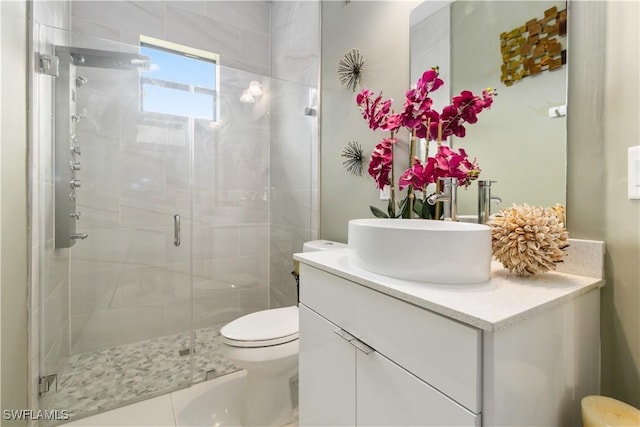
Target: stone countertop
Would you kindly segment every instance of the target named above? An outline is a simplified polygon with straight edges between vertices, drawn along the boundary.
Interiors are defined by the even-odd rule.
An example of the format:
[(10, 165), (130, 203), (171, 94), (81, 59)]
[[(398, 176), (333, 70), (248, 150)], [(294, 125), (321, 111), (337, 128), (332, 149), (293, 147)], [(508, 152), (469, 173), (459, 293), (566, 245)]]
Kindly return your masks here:
[[(575, 298), (592, 290), (604, 286), (602, 279), (557, 272), (549, 272), (534, 276), (522, 277), (511, 274), (500, 263), (492, 262), (490, 280), (479, 284), (447, 285), (396, 279), (369, 272), (355, 266), (349, 259), (349, 249), (293, 254), (295, 260), (396, 298), (489, 332), (496, 331), (562, 302)], [(304, 274), (300, 279), (304, 283)]]

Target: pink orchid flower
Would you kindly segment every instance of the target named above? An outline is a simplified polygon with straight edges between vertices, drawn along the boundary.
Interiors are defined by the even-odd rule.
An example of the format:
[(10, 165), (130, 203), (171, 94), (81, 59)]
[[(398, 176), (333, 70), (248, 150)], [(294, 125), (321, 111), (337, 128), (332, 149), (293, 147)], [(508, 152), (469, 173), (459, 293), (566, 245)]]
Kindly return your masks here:
[[(451, 104), (443, 108), (442, 112), (435, 111), (430, 94), (444, 85), (437, 67), (424, 72), (411, 89), (406, 92), (402, 111), (398, 114), (393, 113), (391, 109), (392, 99), (382, 100), (382, 92), (376, 96), (366, 88), (357, 95), (356, 100), (362, 115), (372, 130), (382, 129), (393, 133), (403, 127), (409, 129), (415, 137), (441, 141), (453, 135), (463, 138), (466, 134), (465, 123), (473, 124), (477, 122), (479, 113), (491, 107), (495, 93), (493, 89), (485, 89), (479, 97), (468, 90), (462, 91), (459, 95), (452, 98)], [(476, 159), (469, 160), (467, 153), (462, 149), (457, 151), (447, 146), (439, 144), (438, 151), (434, 157), (430, 157), (423, 163), (416, 159), (415, 163), (402, 174), (397, 183), (400, 190), (410, 186), (425, 191), (429, 184), (436, 182), (441, 177), (457, 177), (459, 186), (469, 186), (472, 181), (478, 178), (480, 170)], [(375, 180), (378, 189), (383, 189), (385, 185), (394, 185), (390, 180), (393, 164), (393, 145), (398, 141), (394, 138), (384, 138), (375, 148), (371, 156), (368, 172)]]
[(431, 183), (435, 183), (435, 169), (436, 159), (432, 157), (427, 158), (427, 163), (423, 164), (420, 160), (416, 158), (414, 165), (405, 171), (399, 179), (399, 190), (402, 190), (410, 185), (417, 189), (422, 189)]
[(431, 132), (427, 127), (428, 123), (437, 123), (439, 119), (439, 114), (432, 109), (433, 102), (429, 94), (441, 87), (444, 83), (439, 77), (437, 68), (425, 71), (417, 81), (413, 88), (406, 92), (405, 97), (406, 98), (401, 115), (401, 122), (403, 126), (415, 130), (416, 136), (420, 138), (425, 138)]
[(483, 91), (481, 98), (468, 91), (462, 91), (460, 95), (452, 98), (452, 104), (444, 108), (441, 116), (442, 124), (442, 138), (444, 139), (452, 135), (463, 137), (466, 135), (466, 130), (462, 123), (466, 122), (472, 124), (477, 122), (477, 114), (488, 108), (492, 105), (495, 92), (489, 89)]
[(369, 175), (373, 177), (376, 182), (378, 189), (382, 190), (385, 186), (390, 184), (390, 178), (389, 178), (392, 167), (393, 156), (392, 151), (392, 144), (396, 143), (397, 139), (385, 138), (377, 145), (371, 155), (368, 170)]
[(435, 157), (435, 172), (434, 170), (435, 179), (442, 177), (454, 177), (458, 179), (458, 186), (463, 186), (468, 187), (472, 181), (478, 178), (480, 171), (476, 159), (469, 161), (468, 156), (464, 149), (461, 149), (457, 152), (447, 146), (443, 145), (439, 147), (438, 152)]
[(377, 97), (373, 98), (373, 93), (367, 89), (365, 89), (356, 96), (356, 101), (360, 109), (362, 115), (369, 123), (369, 128), (373, 130), (380, 128), (387, 131), (396, 130), (400, 127), (399, 116), (389, 114), (392, 101), (391, 99), (382, 101), (382, 92)]

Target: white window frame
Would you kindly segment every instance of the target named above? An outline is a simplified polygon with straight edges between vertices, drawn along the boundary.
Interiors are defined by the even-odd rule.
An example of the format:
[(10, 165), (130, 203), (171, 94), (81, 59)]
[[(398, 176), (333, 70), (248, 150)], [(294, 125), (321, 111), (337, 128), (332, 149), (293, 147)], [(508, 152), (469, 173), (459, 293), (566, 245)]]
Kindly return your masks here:
[[(212, 122), (216, 123), (220, 121), (220, 55), (215, 53), (164, 40), (144, 35), (140, 35), (140, 46), (144, 45), (173, 53), (191, 58), (203, 60), (214, 63), (215, 69), (215, 79), (213, 92), (214, 104), (214, 116)], [(199, 88), (193, 85), (184, 84), (165, 81), (158, 81), (151, 83), (161, 86), (184, 90), (193, 93), (200, 91), (204, 91), (205, 93), (209, 93), (210, 89)], [(144, 78), (148, 81), (153, 80), (141, 75), (140, 80), (141, 85)], [(142, 110), (142, 98), (140, 105), (141, 113), (154, 113)], [(143, 96), (141, 86), (141, 97)]]

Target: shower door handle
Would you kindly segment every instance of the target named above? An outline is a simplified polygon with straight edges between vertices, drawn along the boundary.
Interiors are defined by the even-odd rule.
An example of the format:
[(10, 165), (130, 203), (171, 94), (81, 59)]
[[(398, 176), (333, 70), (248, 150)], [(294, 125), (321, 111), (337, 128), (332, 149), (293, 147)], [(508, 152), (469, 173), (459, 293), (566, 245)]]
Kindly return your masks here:
[(175, 216), (174, 214), (174, 246), (178, 247), (181, 243), (180, 221), (180, 215), (176, 214)]

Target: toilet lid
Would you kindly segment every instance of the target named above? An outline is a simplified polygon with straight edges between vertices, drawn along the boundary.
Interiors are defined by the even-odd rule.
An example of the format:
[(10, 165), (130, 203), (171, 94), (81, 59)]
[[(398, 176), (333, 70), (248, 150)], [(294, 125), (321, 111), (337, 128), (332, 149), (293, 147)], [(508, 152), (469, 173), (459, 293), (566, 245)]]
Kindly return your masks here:
[(241, 317), (227, 324), (221, 329), (221, 333), (223, 340), (226, 344), (238, 347), (261, 347), (281, 344), (297, 339), (299, 330), (298, 315), (298, 306), (265, 310), (252, 313)]

